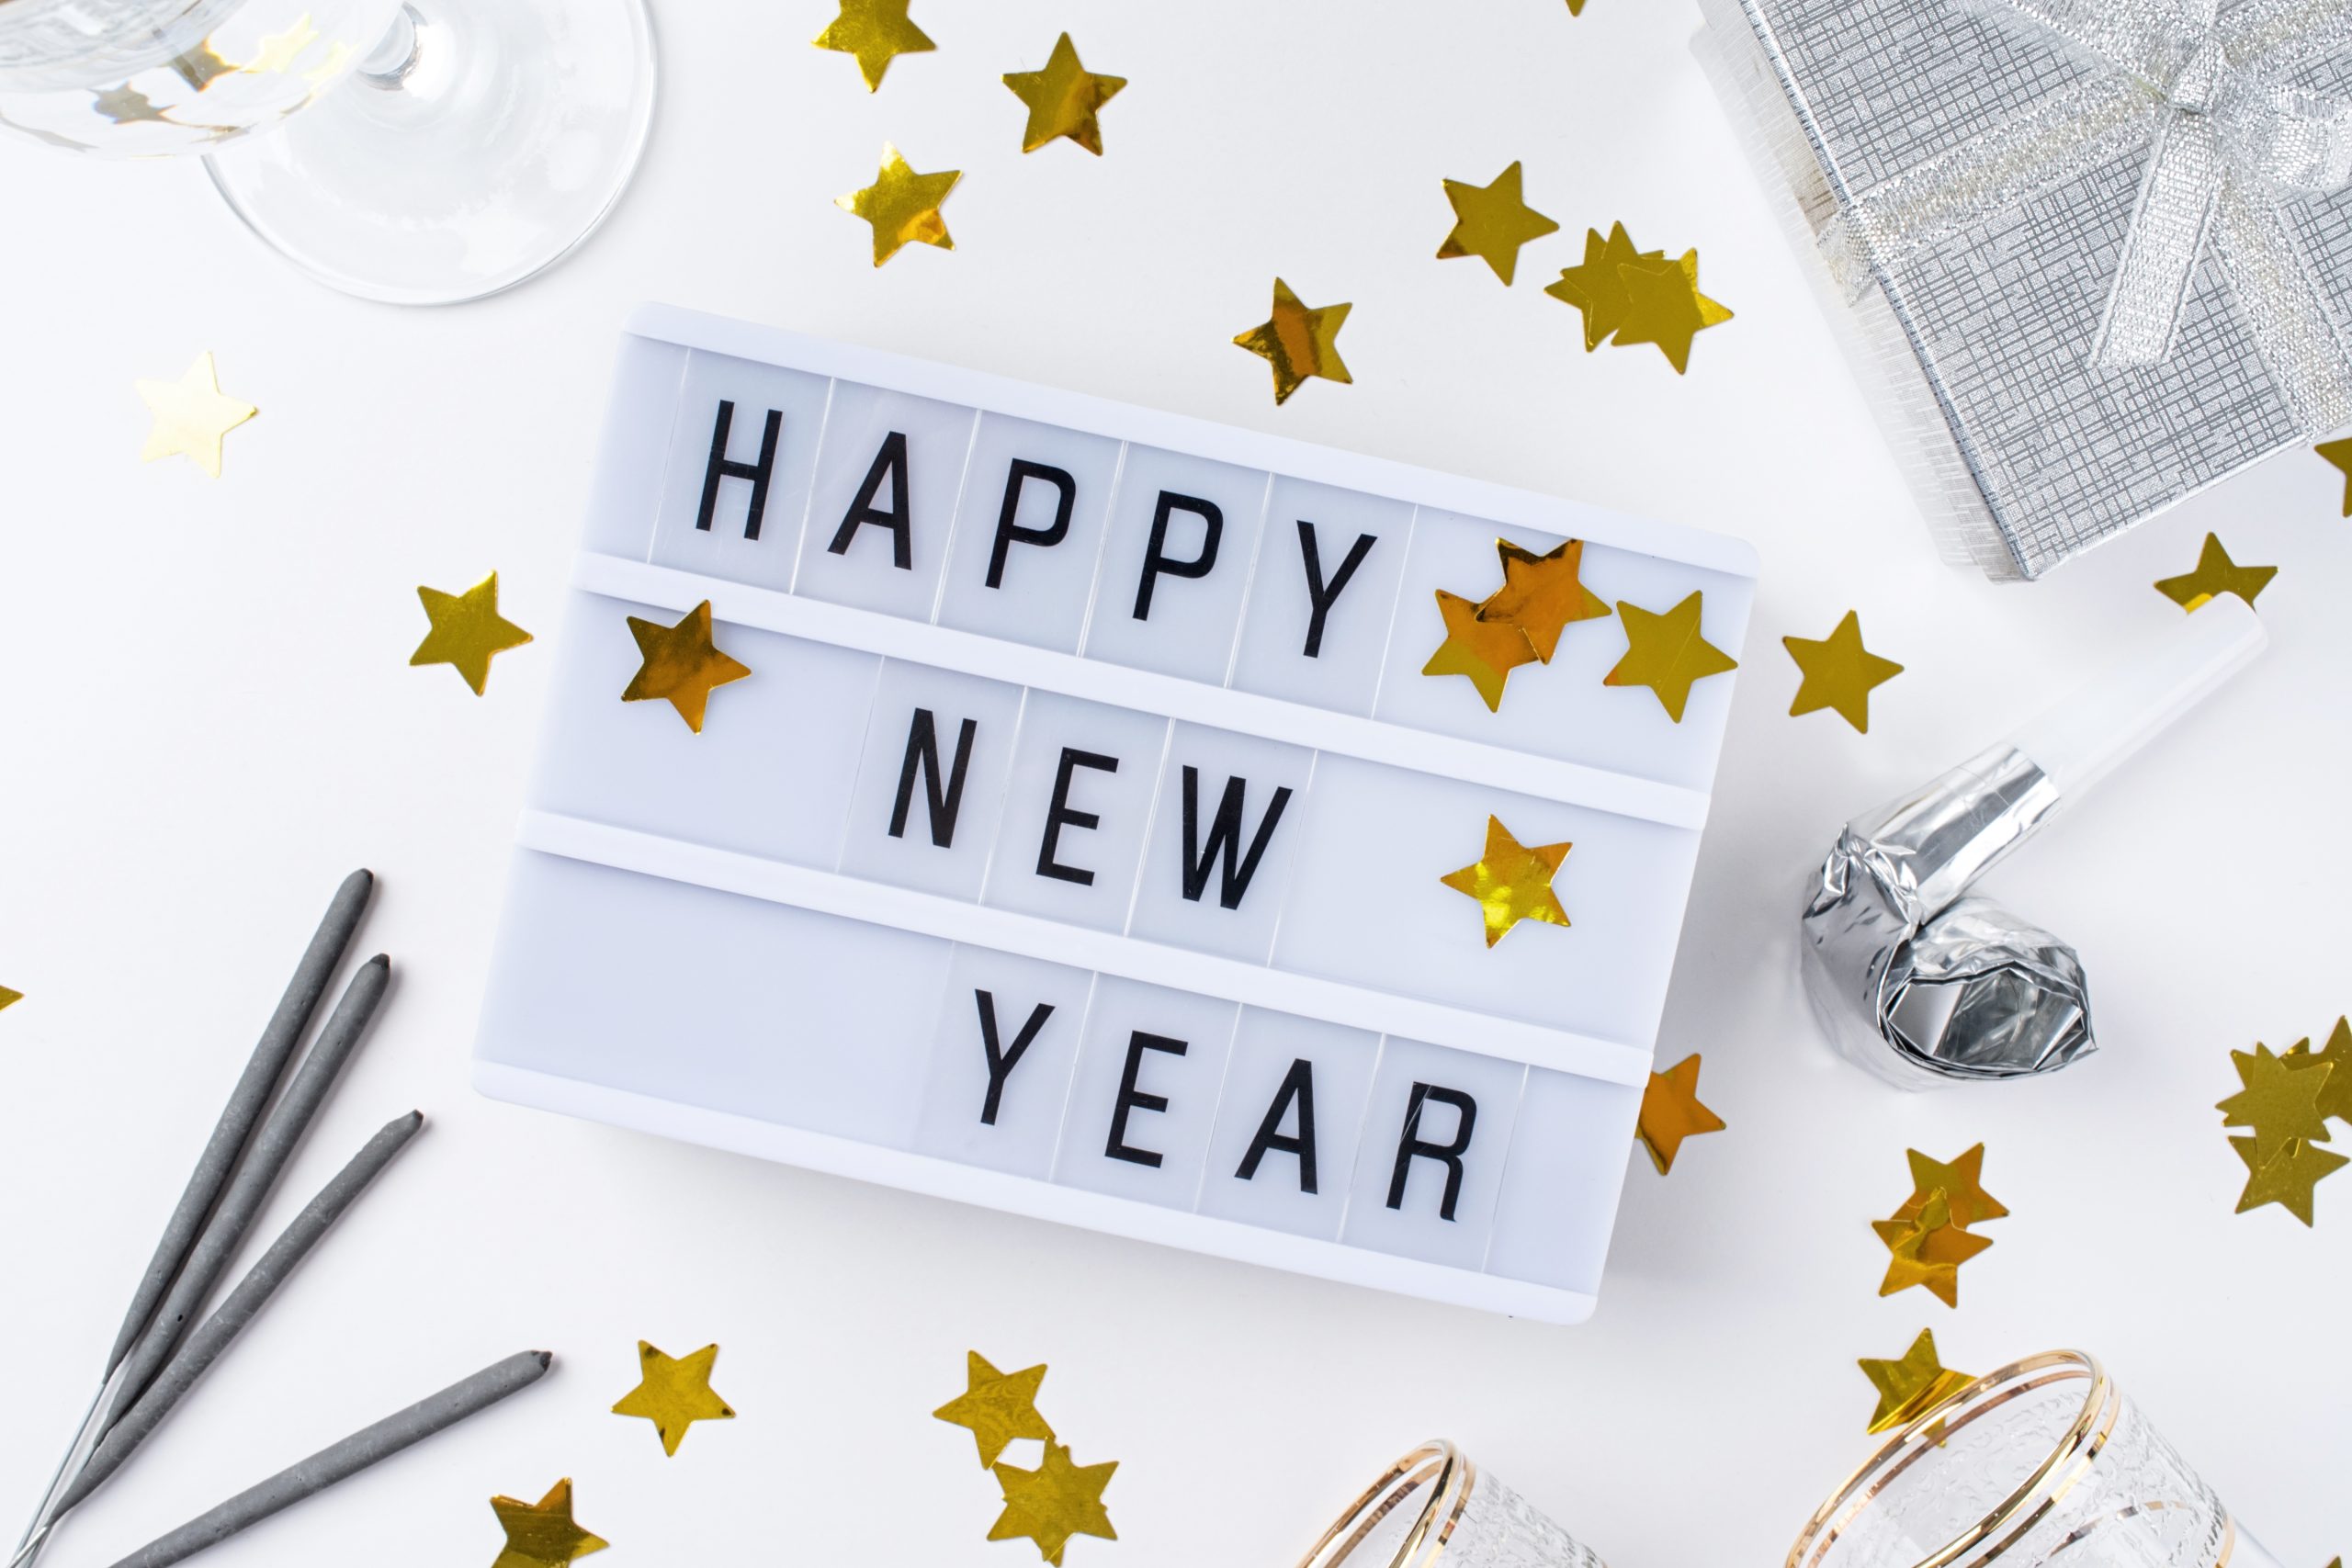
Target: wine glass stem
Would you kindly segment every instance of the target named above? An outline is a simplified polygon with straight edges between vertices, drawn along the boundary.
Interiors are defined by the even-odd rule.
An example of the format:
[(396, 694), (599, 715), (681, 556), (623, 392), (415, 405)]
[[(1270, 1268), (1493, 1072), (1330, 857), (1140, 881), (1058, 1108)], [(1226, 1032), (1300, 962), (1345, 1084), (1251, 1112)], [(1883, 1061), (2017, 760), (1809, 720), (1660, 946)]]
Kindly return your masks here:
[(389, 90), (399, 90), (417, 64), (421, 47), (422, 17), (413, 5), (403, 4), (382, 39), (356, 66), (356, 74), (368, 85)]

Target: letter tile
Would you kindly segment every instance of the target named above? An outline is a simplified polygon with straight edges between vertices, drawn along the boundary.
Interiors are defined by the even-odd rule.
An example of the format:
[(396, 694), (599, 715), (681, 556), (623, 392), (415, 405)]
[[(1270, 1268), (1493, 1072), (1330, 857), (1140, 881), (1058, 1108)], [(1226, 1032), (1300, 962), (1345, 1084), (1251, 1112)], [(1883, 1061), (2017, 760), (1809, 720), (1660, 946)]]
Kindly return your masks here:
[(1221, 685), (1232, 659), (1241, 608), (1263, 520), (1269, 476), (1257, 471), (1148, 447), (1129, 446), (1119, 478), (1084, 646), (1085, 656)]
[(976, 901), (1002, 814), (1023, 693), (1020, 687), (893, 659), (884, 663), (865, 732), (841, 869), (846, 873)]
[(1121, 449), (1117, 441), (984, 412), (962, 496), (939, 620), (944, 625), (1068, 652), (1077, 652), (1088, 609)]
[(1109, 931), (1125, 931), (1136, 882), (1137, 867), (1166, 743), (1168, 722), (1161, 717), (1033, 690), (1024, 705), (1002, 820), (983, 892), (983, 902)]
[(970, 945), (958, 945), (948, 967), (915, 1145), (919, 1153), (1046, 1179), (1051, 1171), (1094, 977), (1085, 971)]
[(1096, 980), (1055, 1167), (1055, 1181), (1182, 1209), (1194, 1208), (1238, 1008), (1234, 1003), (1104, 975)]
[(1265, 537), (1250, 589), (1232, 682), (1234, 687), (1353, 714), (1372, 713), (1399, 585), (1406, 569), (1414, 514), (1411, 504), (1279, 476), (1272, 483)]
[(1199, 1209), (1202, 1213), (1327, 1240), (1339, 1238), (1380, 1046), (1380, 1036), (1330, 1023), (1254, 1008), (1242, 1009), (1210, 1144)]
[(977, 415), (969, 409), (847, 382), (837, 382), (817, 461), (808, 524), (802, 540), (797, 593), (925, 621), (933, 616)]
[(1306, 749), (1190, 724), (1174, 726), (1160, 781), (1129, 932), (1136, 935), (1259, 963), (1266, 961), (1285, 903), (1298, 841), (1312, 807), (1308, 787), (1317, 756)]
[(1487, 1250), (1525, 1074), (1523, 1064), (1393, 1037), (1385, 1040), (1369, 1101), (1341, 1239), (1347, 1244), (1470, 1269), (1480, 1269)]
[(770, 589), (789, 590), (828, 401), (828, 381), (816, 376), (696, 350), (689, 353), (678, 394), (658, 518), (649, 558), (658, 564)]

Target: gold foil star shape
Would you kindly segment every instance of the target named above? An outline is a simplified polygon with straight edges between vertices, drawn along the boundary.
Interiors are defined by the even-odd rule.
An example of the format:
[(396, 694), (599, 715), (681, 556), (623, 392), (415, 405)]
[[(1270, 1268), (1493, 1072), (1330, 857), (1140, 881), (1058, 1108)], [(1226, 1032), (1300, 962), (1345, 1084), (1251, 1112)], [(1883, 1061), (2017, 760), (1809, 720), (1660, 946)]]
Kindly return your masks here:
[(1697, 1090), (1702, 1064), (1701, 1055), (1693, 1054), (1668, 1070), (1650, 1073), (1638, 1115), (1636, 1134), (1661, 1176), (1669, 1173), (1683, 1141), (1688, 1137), (1724, 1131), (1727, 1123), (1698, 1099)]
[(1522, 167), (1516, 160), (1488, 186), (1479, 186), (1450, 179), (1442, 182), (1457, 220), (1436, 254), (1439, 260), (1474, 256), (1485, 261), (1506, 287), (1513, 282), (1518, 251), (1524, 243), (1558, 231), (1558, 223), (1526, 206), (1521, 197)]
[(23, 998), (23, 993), (4, 986), (0, 986), (0, 1010), (4, 1010)]
[(967, 1352), (967, 1390), (933, 1412), (935, 1418), (968, 1428), (973, 1435), (982, 1468), (992, 1467), (1011, 1441), (1034, 1438), (1051, 1443), (1056, 1435), (1036, 1410), (1035, 1401), (1047, 1366), (1042, 1363), (1012, 1373), (1001, 1373), (976, 1350)]
[(1695, 591), (1662, 615), (1621, 600), (1617, 607), (1628, 639), (1627, 652), (1604, 678), (1604, 683), (1613, 686), (1649, 686), (1675, 723), (1681, 722), (1691, 687), (1698, 680), (1734, 670), (1738, 663), (1702, 637), (1703, 591)]
[(2276, 566), (2238, 566), (2231, 558), (2215, 534), (2207, 534), (2196, 568), (2188, 573), (2157, 581), (2154, 587), (2191, 613), (2220, 593), (2235, 593), (2251, 604), (2277, 573)]
[(1905, 1427), (1948, 1401), (1974, 1380), (1972, 1375), (1945, 1368), (1939, 1361), (1931, 1329), (1923, 1329), (1909, 1349), (1898, 1359), (1859, 1358), (1858, 1364), (1881, 1397), (1867, 1431), (1873, 1435)]
[(1028, 1537), (1035, 1541), (1044, 1561), (1059, 1565), (1070, 1538), (1081, 1534), (1117, 1540), (1101, 1497), (1118, 1464), (1113, 1461), (1081, 1467), (1073, 1465), (1069, 1447), (1048, 1441), (1042, 1465), (1033, 1472), (1000, 1463), (992, 1467), (1004, 1495), (1005, 1507), (986, 1539), (993, 1541)]
[(906, 244), (920, 243), (952, 251), (955, 247), (939, 208), (962, 175), (959, 170), (918, 175), (893, 145), (886, 142), (876, 181), (872, 186), (836, 198), (836, 205), (871, 224), (875, 266), (880, 266)]
[(1697, 333), (1731, 320), (1734, 312), (1698, 291), (1698, 253), (1693, 248), (1677, 261), (1639, 261), (1621, 265), (1619, 270), (1627, 296), (1626, 313), (1613, 338), (1618, 347), (1646, 343), (1657, 345), (1679, 375), (1687, 372), (1691, 343)]
[(533, 641), (531, 634), (500, 615), (497, 609), (497, 574), (493, 572), (459, 596), (420, 585), (417, 592), (432, 627), (408, 661), (413, 667), (441, 663), (451, 664), (478, 696), (484, 692), (493, 655)]
[(2231, 1056), (2244, 1088), (2215, 1106), (2225, 1113), (2224, 1127), (2252, 1128), (2255, 1156), (2266, 1164), (2289, 1143), (2311, 1140), (2327, 1141), (2330, 1131), (2319, 1103), (2334, 1075), (2334, 1064), (2315, 1060), (2297, 1061), (2277, 1056), (2258, 1043), (2253, 1055), (2233, 1051)]
[(558, 1568), (606, 1547), (610, 1543), (577, 1526), (572, 1517), (571, 1481), (561, 1479), (536, 1506), (504, 1495), (494, 1496), (491, 1503), (507, 1540), (491, 1568)]
[(262, 37), (255, 56), (242, 68), (253, 73), (286, 73), (291, 72), (299, 59), (320, 36), (308, 12), (300, 16), (282, 32)]
[(641, 666), (622, 695), (625, 702), (661, 699), (669, 701), (692, 730), (700, 734), (709, 694), (716, 687), (751, 675), (751, 670), (714, 646), (710, 601), (705, 600), (673, 626), (630, 615), (627, 622), (642, 655)]
[(1349, 384), (1352, 379), (1336, 347), (1336, 337), (1352, 307), (1350, 302), (1308, 309), (1278, 276), (1274, 281), (1272, 313), (1268, 321), (1235, 337), (1233, 343), (1268, 360), (1273, 373), (1275, 403), (1282, 404), (1309, 378), (1317, 377)]
[(1514, 626), (1523, 632), (1538, 661), (1550, 662), (1566, 623), (1608, 616), (1609, 604), (1584, 586), (1580, 580), (1582, 540), (1569, 540), (1541, 556), (1498, 537), (1497, 547), (1504, 574), (1504, 586), (1476, 607), (1478, 619)]
[(2315, 1102), (2321, 1115), (2352, 1122), (2352, 1019), (2340, 1017), (2322, 1051), (2313, 1055), (2306, 1039), (2285, 1052), (2283, 1059), (2297, 1068), (2324, 1066), (2331, 1069)]
[(2352, 437), (2346, 437), (2318, 444), (2313, 449), (2318, 455), (2342, 471), (2346, 478), (2346, 490), (2343, 503), (2342, 516), (2352, 517)]
[(140, 456), (144, 463), (176, 455), (185, 456), (213, 479), (220, 476), (223, 436), (231, 430), (257, 416), (258, 409), (220, 394), (212, 354), (200, 354), (178, 380), (167, 382), (141, 378), (134, 386), (152, 413), (152, 424)]
[(1044, 70), (1004, 73), (1002, 81), (1026, 105), (1027, 116), (1023, 146), (1023, 153), (1034, 152), (1056, 139), (1066, 137), (1098, 157), (1102, 151), (1097, 111), (1126, 85), (1126, 78), (1084, 71), (1068, 32), (1062, 32)]
[(642, 1339), (639, 1343), (641, 1371), (641, 1382), (612, 1407), (612, 1413), (652, 1420), (666, 1454), (674, 1457), (689, 1426), (696, 1420), (734, 1418), (735, 1413), (709, 1384), (718, 1347), (710, 1344), (684, 1358), (673, 1359)]
[(1632, 303), (1621, 269), (1629, 265), (1664, 262), (1663, 251), (1642, 252), (1637, 249), (1622, 222), (1615, 223), (1606, 240), (1595, 230), (1589, 230), (1583, 264), (1564, 269), (1558, 281), (1545, 288), (1545, 293), (1580, 310), (1583, 320), (1585, 346), (1589, 353), (1606, 341), (1623, 324)]
[(2273, 1202), (2286, 1208), (2308, 1227), (2314, 1225), (2313, 1190), (2317, 1182), (2352, 1160), (2301, 1139), (2290, 1140), (2278, 1152), (2267, 1157), (2257, 1151), (2256, 1138), (2233, 1138), (2229, 1142), (2250, 1173), (2235, 1212), (2241, 1213)]
[(899, 53), (930, 51), (936, 48), (932, 39), (908, 18), (909, 0), (840, 0), (840, 14), (812, 40), (815, 47), (854, 54), (869, 92), (877, 90), (889, 63)]
[(1835, 711), (1859, 732), (1867, 733), (1869, 727), (1869, 695), (1871, 690), (1902, 672), (1904, 666), (1871, 653), (1863, 645), (1857, 612), (1849, 610), (1826, 640), (1783, 637), (1784, 645), (1802, 672), (1801, 684), (1789, 711), (1792, 716), (1826, 708)]
[(1529, 634), (1514, 622), (1484, 618), (1476, 603), (1441, 590), (1435, 595), (1447, 635), (1420, 671), (1426, 676), (1462, 675), (1468, 678), (1490, 711), (1498, 711), (1510, 671), (1537, 660)]
[(1985, 1145), (1981, 1142), (1951, 1162), (1939, 1162), (1916, 1150), (1905, 1151), (1915, 1189), (1912, 1197), (1895, 1216), (1903, 1221), (1917, 1217), (1932, 1196), (1943, 1194), (1951, 1223), (1963, 1228), (2007, 1216), (2010, 1211), (1985, 1190), (1981, 1181)]
[(1442, 884), (1476, 900), (1482, 908), (1487, 946), (1491, 949), (1521, 921), (1530, 919), (1567, 928), (1571, 922), (1550, 885), (1573, 845), (1568, 841), (1535, 846), (1522, 846), (1496, 817), (1489, 816), (1483, 855), (1478, 861), (1441, 877)]
[(1923, 1286), (1951, 1307), (1958, 1307), (1958, 1268), (1993, 1245), (1990, 1239), (1973, 1235), (1953, 1222), (1947, 1195), (1939, 1190), (1931, 1193), (1914, 1216), (1872, 1222), (1872, 1229), (1893, 1255), (1878, 1294), (1883, 1297), (1914, 1286)]

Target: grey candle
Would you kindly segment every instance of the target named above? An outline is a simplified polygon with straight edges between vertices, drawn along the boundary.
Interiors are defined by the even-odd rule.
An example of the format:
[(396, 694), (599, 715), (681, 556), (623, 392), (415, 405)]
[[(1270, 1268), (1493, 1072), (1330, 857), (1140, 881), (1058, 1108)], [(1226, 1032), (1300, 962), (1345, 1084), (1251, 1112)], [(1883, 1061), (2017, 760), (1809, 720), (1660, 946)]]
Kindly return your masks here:
[(508, 1358), (336, 1443), (247, 1490), (120, 1560), (114, 1568), (166, 1568), (508, 1397), (543, 1376), (553, 1359), (548, 1351), (526, 1351)]

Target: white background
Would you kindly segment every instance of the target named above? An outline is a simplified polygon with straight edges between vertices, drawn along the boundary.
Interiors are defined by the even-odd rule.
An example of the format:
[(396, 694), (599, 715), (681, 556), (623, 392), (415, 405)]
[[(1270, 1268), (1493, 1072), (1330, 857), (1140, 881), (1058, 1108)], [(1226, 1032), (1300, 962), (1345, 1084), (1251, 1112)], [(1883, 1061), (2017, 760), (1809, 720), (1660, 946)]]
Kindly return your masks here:
[[(600, 1563), (1022, 1563), (1029, 1543), (985, 1544), (997, 1496), (963, 1432), (931, 1420), (976, 1347), (1007, 1369), (1049, 1361), (1041, 1407), (1085, 1461), (1122, 1461), (1106, 1497), (1122, 1540), (1078, 1540), (1072, 1564), (1287, 1563), (1395, 1450), (1446, 1433), (1619, 1566), (1768, 1564), (1868, 1444), (1859, 1355), (1898, 1355), (1924, 1324), (1967, 1370), (2062, 1344), (2095, 1349), (2290, 1568), (2350, 1548), (2352, 1177), (2322, 1186), (2315, 1233), (2275, 1209), (2232, 1216), (2243, 1173), (2211, 1104), (2234, 1088), (2227, 1051), (2320, 1032), (2352, 1003), (2346, 962), (2352, 541), (2332, 468), (2291, 452), (2032, 587), (1996, 589), (1939, 564), (1687, 43), (1694, 9), (1649, 0), (1324, 3), (917, 0), (938, 52), (900, 59), (871, 98), (848, 58), (806, 46), (831, 13), (820, 0), (663, 4), (664, 99), (646, 167), (609, 229), (560, 272), (486, 306), (403, 313), (316, 290), (247, 242), (192, 164), (104, 167), (9, 143), (0, 292), (0, 979), (28, 995), (0, 1019), (0, 1336), (8, 1346), (0, 1516), (28, 1511), (205, 1130), (337, 876), (366, 863), (384, 878), (364, 940), (399, 965), (389, 1012), (290, 1175), (273, 1227), (385, 1118), (421, 1105), (430, 1129), (160, 1438), (59, 1541), (57, 1568), (99, 1563), (339, 1434), (522, 1346), (559, 1351), (555, 1377), (501, 1410), (214, 1552), (212, 1563), (489, 1562), (501, 1540), (485, 1499), (576, 1478), (581, 1520), (616, 1543)], [(1766, 570), (1659, 1055), (1706, 1054), (1702, 1095), (1731, 1122), (1660, 1180), (1636, 1155), (1599, 1316), (1576, 1330), (1491, 1319), (854, 1185), (478, 1100), (466, 1086), (470, 1036), (618, 322), (653, 297), (1577, 497), (1754, 539)], [(1996, 892), (2082, 945), (2096, 979), (2102, 1055), (2047, 1083), (1905, 1098), (1828, 1057), (1793, 986), (1794, 888), (1840, 819), (2000, 737), (2073, 678), (2181, 614), (2147, 585), (2191, 565), (2205, 529), (2281, 574), (2262, 601), (2271, 654), (2000, 876)], [(1651, 349), (1581, 351), (1577, 315), (1537, 290), (1617, 219), (1645, 246), (1701, 250), (1702, 287), (1737, 310), (1676, 378)], [(1947, 1157), (1984, 1138), (1988, 1186), (2012, 1207), (1951, 1312), (1921, 1292), (1876, 1298), (1885, 1254), (1867, 1226), (1906, 1196), (1905, 1145)], [(132, 379), (175, 377), (204, 348), (262, 418), (230, 435), (225, 479), (136, 461), (146, 422)], [(886, 136), (924, 170), (960, 166), (952, 254), (915, 246), (881, 270), (833, 196), (868, 183)], [(1102, 118), (1108, 154), (1017, 152), (1023, 114), (998, 74), (1038, 66), (1064, 27), (1090, 66), (1133, 79)], [(1441, 178), (1486, 182), (1513, 158), (1563, 232), (1528, 249), (1508, 292), (1476, 261), (1430, 259), (1451, 221)], [(487, 698), (405, 659), (424, 630), (415, 584), (458, 592), (495, 568), (506, 612), (543, 640), (496, 660)], [(1847, 607), (1906, 673), (1876, 694), (1872, 734), (1785, 711), (1798, 678), (1777, 638), (1824, 636)], [(1271, 404), (1266, 367), (1227, 342), (1264, 317), (1276, 272), (1311, 303), (1356, 303), (1340, 343), (1357, 378)], [(714, 1338), (736, 1422), (695, 1427), (676, 1460), (607, 1406), (633, 1385), (638, 1337), (681, 1354)]]

